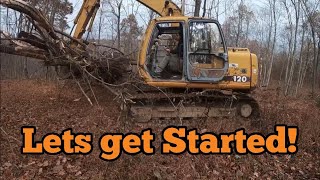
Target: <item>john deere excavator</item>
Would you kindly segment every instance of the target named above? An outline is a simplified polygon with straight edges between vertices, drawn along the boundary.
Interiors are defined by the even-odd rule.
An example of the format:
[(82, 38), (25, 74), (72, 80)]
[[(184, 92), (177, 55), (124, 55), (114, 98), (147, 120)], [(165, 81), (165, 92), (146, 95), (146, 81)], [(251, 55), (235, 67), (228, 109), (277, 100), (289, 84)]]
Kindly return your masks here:
[[(259, 109), (255, 100), (250, 96), (250, 92), (257, 87), (258, 75), (258, 65), (257, 56), (253, 54), (246, 48), (227, 48), (221, 27), (218, 21), (211, 19), (204, 18), (183, 16), (180, 8), (172, 2), (167, 0), (136, 0), (161, 16), (151, 21), (148, 26), (142, 41), (137, 66), (138, 74), (144, 83), (143, 87), (139, 86), (137, 91), (130, 92), (132, 103), (125, 105), (129, 115), (136, 119), (146, 121), (153, 119), (188, 118), (198, 118), (232, 116), (239, 115), (246, 118), (258, 115)], [(74, 38), (81, 39), (86, 31), (91, 29), (95, 16), (100, 4), (100, 0), (85, 0), (75, 21)]]

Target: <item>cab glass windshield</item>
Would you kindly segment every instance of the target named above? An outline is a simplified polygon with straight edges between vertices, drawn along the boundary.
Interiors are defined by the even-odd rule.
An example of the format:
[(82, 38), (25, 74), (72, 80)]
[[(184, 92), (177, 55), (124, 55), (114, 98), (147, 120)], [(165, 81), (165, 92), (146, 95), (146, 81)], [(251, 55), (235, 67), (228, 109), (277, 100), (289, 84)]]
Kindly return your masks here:
[(214, 54), (223, 53), (224, 51), (223, 43), (221, 34), (219, 28), (217, 24), (212, 22), (190, 22), (190, 31), (189, 29), (190, 37), (190, 49), (191, 53), (212, 54)]

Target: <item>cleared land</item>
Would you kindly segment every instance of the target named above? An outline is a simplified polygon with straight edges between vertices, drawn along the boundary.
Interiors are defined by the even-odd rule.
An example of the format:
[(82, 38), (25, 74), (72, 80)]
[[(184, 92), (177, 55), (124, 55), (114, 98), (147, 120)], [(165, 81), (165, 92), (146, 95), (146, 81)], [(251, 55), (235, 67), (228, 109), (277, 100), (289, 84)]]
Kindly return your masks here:
[[(168, 121), (144, 124), (140, 123), (127, 123), (125, 127), (118, 121), (119, 113), (118, 105), (113, 101), (114, 97), (110, 96), (106, 90), (94, 87), (100, 106), (90, 106), (75, 84), (67, 84), (38, 81), (1, 81), (1, 143), (0, 147), (1, 155), (1, 164), (0, 169), (1, 179), (23, 178), (28, 179), (73, 179), (77, 178), (84, 179), (174, 179), (184, 177), (184, 179), (235, 179), (233, 178), (246, 179), (250, 178), (257, 179), (297, 179), (320, 179), (320, 109), (315, 101), (311, 100), (306, 96), (297, 98), (287, 98), (277, 95), (276, 90), (256, 91), (255, 96), (261, 107), (262, 116), (259, 125), (253, 125), (248, 121), (241, 119), (212, 119), (205, 121), (183, 122), (190, 128), (198, 128), (199, 132), (213, 132), (217, 133), (233, 131), (240, 128), (244, 128), (249, 132), (261, 132), (265, 134), (273, 131), (274, 124), (299, 125), (300, 131), (298, 142), (299, 151), (295, 156), (283, 155), (276, 156), (267, 154), (257, 156), (251, 155), (240, 156), (236, 155), (199, 155), (195, 156), (187, 154), (179, 155), (160, 155), (160, 140), (159, 135), (163, 129), (169, 125), (180, 125), (180, 122)], [(53, 132), (60, 133), (63, 129), (72, 128), (74, 132), (90, 132), (94, 134), (94, 151), (88, 156), (44, 155), (23, 155), (19, 153), (22, 143), (22, 136), (19, 129), (25, 125), (37, 126), (37, 140), (45, 134)], [(155, 155), (149, 156), (144, 155), (130, 156), (123, 154), (116, 162), (106, 162), (99, 159), (98, 138), (106, 132), (134, 132), (139, 133), (146, 128), (151, 128), (158, 136), (154, 145), (158, 151)]]

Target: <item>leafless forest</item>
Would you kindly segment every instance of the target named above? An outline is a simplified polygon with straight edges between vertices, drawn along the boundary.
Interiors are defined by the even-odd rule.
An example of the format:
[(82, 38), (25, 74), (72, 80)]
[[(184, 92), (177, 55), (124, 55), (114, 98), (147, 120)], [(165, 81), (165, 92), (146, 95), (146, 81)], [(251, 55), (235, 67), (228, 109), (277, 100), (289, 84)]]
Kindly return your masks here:
[[(228, 46), (233, 47), (247, 47), (254, 53), (258, 55), (261, 67), (260, 72), (260, 86), (264, 87), (272, 85), (280, 89), (286, 95), (298, 96), (299, 92), (307, 90), (312, 94), (319, 90), (320, 82), (319, 48), (320, 42), (320, 2), (316, 0), (266, 0), (253, 2), (243, 0), (239, 1), (231, 0), (198, 0), (194, 1), (190, 0), (183, 0), (181, 1), (173, 1), (183, 9), (185, 15), (192, 16), (200, 16), (212, 18), (219, 20), (222, 25)], [(87, 40), (114, 47), (130, 54), (130, 59), (135, 59), (137, 54), (138, 45), (143, 37), (144, 30), (149, 21), (158, 15), (156, 14), (134, 0), (102, 0), (101, 5), (91, 31), (87, 32), (85, 36)], [(72, 29), (74, 16), (70, 15), (76, 13), (81, 3), (80, 1), (55, 0), (53, 1), (30, 1), (31, 5), (40, 9), (54, 27), (69, 34)], [(34, 28), (28, 19), (22, 14), (1, 6), (1, 31), (16, 36), (21, 32), (32, 32)]]

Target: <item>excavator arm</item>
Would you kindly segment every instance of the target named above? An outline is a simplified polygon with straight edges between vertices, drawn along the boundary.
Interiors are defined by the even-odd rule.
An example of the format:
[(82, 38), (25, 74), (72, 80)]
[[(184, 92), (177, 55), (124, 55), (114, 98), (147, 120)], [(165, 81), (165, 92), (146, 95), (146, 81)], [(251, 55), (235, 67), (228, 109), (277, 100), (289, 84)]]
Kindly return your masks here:
[(161, 16), (182, 16), (182, 12), (180, 8), (174, 3), (172, 1), (166, 0), (136, 0), (147, 7), (151, 10), (155, 12)]
[[(74, 22), (75, 26), (74, 25), (75, 31), (73, 37), (77, 39), (81, 39), (86, 31), (87, 30), (90, 32), (92, 28), (93, 23), (98, 10), (100, 7), (100, 0), (84, 0), (81, 8)], [(136, 0), (147, 7), (161, 16), (182, 16), (182, 13), (180, 8), (170, 0)]]
[[(97, 12), (100, 6), (100, 0), (84, 0), (81, 8), (77, 16), (74, 21), (75, 32), (74, 33), (73, 37), (77, 39), (81, 39), (83, 35), (86, 31), (87, 26), (90, 33), (95, 17)], [(88, 26), (89, 24), (89, 28)]]

